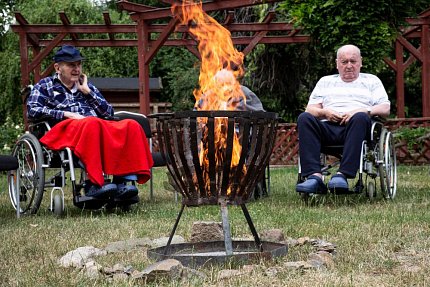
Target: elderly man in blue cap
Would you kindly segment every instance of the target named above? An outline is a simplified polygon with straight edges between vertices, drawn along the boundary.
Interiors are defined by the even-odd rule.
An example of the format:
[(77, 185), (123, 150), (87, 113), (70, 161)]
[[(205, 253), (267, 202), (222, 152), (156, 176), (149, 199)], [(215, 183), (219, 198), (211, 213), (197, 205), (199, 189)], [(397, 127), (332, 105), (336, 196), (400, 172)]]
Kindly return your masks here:
[[(108, 103), (97, 88), (89, 82), (87, 76), (82, 73), (82, 57), (80, 51), (73, 46), (65, 45), (58, 49), (53, 58), (54, 62), (55, 74), (39, 81), (33, 88), (27, 102), (27, 110), (29, 119), (50, 118), (60, 122), (39, 140), (51, 149), (55, 150), (65, 148), (61, 145), (70, 144), (75, 154), (82, 155), (89, 154), (84, 158), (79, 158), (85, 165), (90, 179), (85, 187), (86, 195), (97, 198), (113, 197), (122, 199), (126, 199), (137, 195), (138, 191), (134, 184), (128, 185), (127, 181), (143, 183), (149, 178), (149, 169), (152, 165), (152, 158), (141, 160), (148, 154), (147, 142), (142, 129), (136, 121), (126, 122), (120, 122), (104, 121), (97, 118), (111, 118), (114, 114), (113, 107)], [(116, 176), (113, 183), (104, 184), (102, 171)], [(97, 155), (93, 152), (99, 145), (102, 151)], [(109, 173), (105, 169), (112, 171), (117, 171), (121, 174)], [(132, 170), (137, 173), (126, 174), (122, 173)], [(127, 156), (127, 151), (132, 151), (133, 156)], [(63, 137), (58, 139), (54, 138), (59, 134)], [(109, 165), (114, 168), (105, 168)], [(90, 172), (96, 170), (95, 174)]]

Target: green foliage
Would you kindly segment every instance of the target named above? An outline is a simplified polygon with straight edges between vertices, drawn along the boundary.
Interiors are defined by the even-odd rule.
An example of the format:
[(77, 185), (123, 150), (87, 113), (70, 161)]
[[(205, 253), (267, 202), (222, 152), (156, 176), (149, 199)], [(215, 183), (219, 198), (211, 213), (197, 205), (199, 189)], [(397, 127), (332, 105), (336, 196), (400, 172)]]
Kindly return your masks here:
[[(10, 116), (14, 118), (18, 115), (22, 113), (22, 103), (20, 95), (20, 60), (19, 49), (14, 50), (10, 48), (0, 49), (0, 123), (5, 121), (6, 117)], [(10, 47), (18, 46), (17, 36), (16, 38), (13, 34), (7, 33), (4, 37)]]
[(162, 47), (154, 58), (150, 64), (151, 75), (162, 75), (163, 87), (162, 95), (159, 101), (171, 101), (173, 105), (173, 110), (182, 110), (192, 108), (195, 102), (193, 95), (193, 90), (198, 86), (198, 77), (199, 73), (198, 60), (195, 56), (185, 49), (176, 47)]
[(407, 144), (409, 150), (413, 150), (416, 146), (417, 147), (421, 148), (423, 144), (423, 141), (419, 140), (419, 138), (424, 136), (430, 134), (430, 127), (419, 127), (415, 128), (405, 127), (400, 127), (402, 128), (397, 129), (394, 135), (397, 143), (398, 142), (405, 141)]
[(371, 72), (376, 72), (384, 66), (381, 59), (386, 56), (392, 48), (392, 44), (397, 35), (397, 31), (398, 27), (406, 16), (414, 16), (426, 8), (428, 8), (428, 1), (420, 0), (409, 1), (401, 0), (381, 1), (383, 0), (373, 1), (321, 0), (302, 1), (294, 0), (285, 0), (280, 6), (280, 11), (286, 13), (290, 19), (293, 19), (294, 23), (303, 27), (310, 33), (314, 42), (323, 52), (327, 53), (332, 52), (344, 44), (356, 44), (362, 51), (362, 55), (366, 59), (363, 64), (363, 68)]
[(193, 90), (198, 86), (198, 80), (199, 70), (194, 67), (189, 68), (178, 68), (170, 71), (166, 77), (171, 88), (173, 93), (172, 93), (171, 97), (173, 105), (173, 110), (189, 110), (193, 109), (195, 99), (193, 95)]
[(24, 125), (22, 121), (17, 121), (11, 118), (12, 117), (7, 117), (5, 121), (0, 127), (1, 131), (0, 136), (0, 149), (1, 149), (0, 153), (4, 154), (8, 154), (11, 153), (11, 149), (20, 135), (24, 134)]

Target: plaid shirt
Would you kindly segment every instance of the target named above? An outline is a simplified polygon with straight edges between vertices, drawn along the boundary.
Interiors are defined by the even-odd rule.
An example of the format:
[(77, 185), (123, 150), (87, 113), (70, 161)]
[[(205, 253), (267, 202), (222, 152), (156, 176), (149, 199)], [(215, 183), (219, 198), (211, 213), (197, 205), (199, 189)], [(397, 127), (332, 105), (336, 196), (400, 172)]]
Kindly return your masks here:
[(59, 79), (57, 73), (54, 76), (45, 78), (41, 80), (33, 87), (30, 95), (27, 101), (27, 109), (28, 117), (32, 119), (37, 119), (46, 116), (59, 120), (63, 120), (65, 111), (76, 113), (86, 116), (91, 116), (102, 117), (113, 116), (114, 111), (112, 107), (105, 99), (97, 88), (89, 82), (88, 85), (91, 91), (88, 95), (85, 95), (74, 87), (71, 91), (63, 85)]

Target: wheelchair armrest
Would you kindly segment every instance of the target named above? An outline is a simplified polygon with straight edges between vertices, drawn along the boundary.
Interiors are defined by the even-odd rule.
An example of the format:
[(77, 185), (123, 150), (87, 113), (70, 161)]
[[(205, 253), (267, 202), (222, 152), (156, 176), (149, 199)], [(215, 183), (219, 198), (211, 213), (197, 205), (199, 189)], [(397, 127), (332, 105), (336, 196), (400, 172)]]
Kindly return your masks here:
[(380, 123), (384, 123), (388, 120), (386, 118), (379, 116), (372, 116), (371, 119), (373, 121), (382, 122)]
[(0, 155), (0, 171), (4, 171), (15, 170), (19, 167), (18, 160), (16, 157), (8, 155)]
[(104, 116), (99, 118), (101, 118), (101, 119), (113, 121), (117, 121), (121, 120), (121, 118), (117, 116)]

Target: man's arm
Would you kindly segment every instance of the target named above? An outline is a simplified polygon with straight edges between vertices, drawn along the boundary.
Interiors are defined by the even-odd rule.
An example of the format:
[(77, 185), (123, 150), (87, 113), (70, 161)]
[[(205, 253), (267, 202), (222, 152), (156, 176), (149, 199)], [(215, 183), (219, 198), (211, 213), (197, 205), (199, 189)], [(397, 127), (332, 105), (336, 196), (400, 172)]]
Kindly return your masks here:
[(54, 110), (48, 107), (49, 97), (49, 92), (46, 88), (48, 85), (44, 82), (40, 82), (33, 87), (29, 96), (26, 103), (27, 107), (27, 114), (29, 118), (34, 119), (39, 119), (43, 117), (51, 117), (55, 119), (59, 120), (63, 119), (64, 111)]
[(371, 116), (375, 116), (388, 117), (390, 114), (390, 103), (382, 103), (371, 107), (371, 111), (370, 114)]

